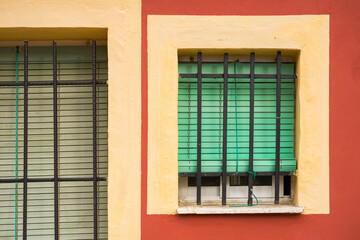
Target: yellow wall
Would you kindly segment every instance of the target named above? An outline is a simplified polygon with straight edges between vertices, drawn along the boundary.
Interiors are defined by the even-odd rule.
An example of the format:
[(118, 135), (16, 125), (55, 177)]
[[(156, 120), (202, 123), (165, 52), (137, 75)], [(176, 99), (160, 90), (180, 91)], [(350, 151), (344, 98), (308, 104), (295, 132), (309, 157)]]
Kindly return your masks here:
[[(296, 203), (305, 207), (305, 213), (329, 213), (329, 171), (328, 126), (329, 20), (328, 16), (237, 17), (231, 16), (148, 16), (148, 53), (149, 95), (148, 214), (175, 214), (177, 206), (177, 66), (177, 50), (183, 48), (202, 49), (206, 48), (227, 49), (296, 49), (301, 51), (299, 61), (298, 115), (297, 119), (298, 167), (296, 194)], [(89, 0), (85, 2), (78, 0), (48, 1), (36, 0), (1, 0), (0, 5), (0, 40), (58, 40), (107, 39), (108, 44), (109, 84), (109, 116), (108, 121), (109, 145), (108, 209), (109, 239), (140, 239), (140, 188), (141, 90), (140, 68), (141, 60), (141, 0)]]
[(229, 49), (235, 49), (240, 52), (253, 51), (260, 54), (268, 52), (263, 49), (274, 49), (300, 51), (298, 62), (298, 70), (296, 133), (297, 150), (296, 154), (298, 165), (295, 193), (295, 204), (303, 206), (305, 214), (317, 213), (324, 214), (329, 214), (329, 16), (321, 15), (287, 16), (158, 16), (148, 16), (148, 90), (149, 94), (148, 105), (149, 110), (148, 157), (148, 214), (175, 214), (178, 206), (178, 178), (177, 155), (178, 144), (177, 111), (178, 84), (177, 57), (178, 49), (193, 49), (197, 50), (214, 49), (225, 52)]
[(108, 216), (109, 240), (122, 239), (140, 239), (140, 172), (141, 104), (140, 85), (141, 47), (141, 0), (89, 0), (85, 1), (75, 0), (64, 0), (60, 1), (50, 0), (45, 1), (39, 0), (25, 1), (1, 0), (0, 5), (0, 40), (56, 40), (69, 39), (73, 40), (84, 39), (107, 39), (108, 43), (109, 91), (108, 143), (109, 147), (108, 152), (109, 169), (108, 184)]

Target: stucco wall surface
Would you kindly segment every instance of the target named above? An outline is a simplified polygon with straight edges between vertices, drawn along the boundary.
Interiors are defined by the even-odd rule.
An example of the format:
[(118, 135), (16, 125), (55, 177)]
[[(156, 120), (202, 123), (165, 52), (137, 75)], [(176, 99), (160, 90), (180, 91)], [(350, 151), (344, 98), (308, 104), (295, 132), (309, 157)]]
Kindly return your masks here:
[(297, 169), (295, 193), (295, 204), (304, 207), (304, 214), (320, 213), (325, 214), (329, 213), (329, 15), (277, 16), (169, 16), (149, 15), (148, 20), (148, 95), (148, 125), (149, 129), (148, 134), (148, 214), (175, 214), (178, 203), (178, 177), (177, 168), (178, 139), (177, 116), (178, 86), (177, 53), (179, 49), (216, 49), (220, 52), (247, 51), (255, 51), (257, 55), (262, 55), (265, 49), (271, 50), (280, 49), (284, 52), (291, 50), (300, 52), (297, 64), (297, 110), (296, 119)]
[[(355, 110), (356, 104), (360, 102), (359, 60), (360, 50), (360, 34), (357, 30), (360, 25), (360, 2), (355, 0), (338, 1), (334, 0), (324, 0), (314, 1), (310, 0), (298, 1), (292, 0), (286, 1), (276, 0), (272, 1), (254, 0), (250, 1), (240, 0), (207, 1), (193, 0), (176, 1), (172, 0), (142, 0), (142, 204), (142, 239), (235, 239), (239, 238), (266, 239), (360, 239), (360, 207), (355, 203), (360, 197), (360, 191), (356, 184), (357, 180), (357, 170), (360, 166), (356, 150), (360, 144), (360, 124), (358, 120), (360, 112)], [(149, 117), (150, 107), (148, 103), (150, 95), (150, 79), (148, 75), (148, 68), (150, 64), (148, 56), (149, 47), (148, 38), (148, 15), (213, 15), (260, 16), (287, 15), (317, 15), (320, 14), (329, 15), (330, 20), (329, 43), (329, 150), (329, 194), (330, 214), (303, 214), (295, 216), (281, 215), (275, 215), (199, 216), (182, 216), (166, 214), (149, 215), (148, 208), (148, 176), (149, 165), (147, 152), (151, 151), (148, 142), (150, 132)], [(319, 189), (323, 187), (315, 184), (314, 188)], [(293, 30), (290, 26), (289, 31)]]
[(109, 239), (140, 239), (140, 119), (140, 56), (140, 39), (141, 0), (90, 0), (86, 1), (72, 0), (55, 1), (51, 0), (22, 0), (16, 1), (0, 0), (0, 40), (54, 40), (71, 39), (92, 40), (107, 39), (108, 47), (108, 82), (109, 86), (108, 95), (108, 159), (109, 163), (108, 188), (108, 213)]
[[(254, 0), (185, 0), (181, 1), (171, 0), (93, 0), (86, 1), (74, 0), (55, 1), (51, 0), (20, 0), (16, 1), (0, 0), (0, 39), (42, 40), (63, 39), (105, 39), (107, 30), (109, 69), (109, 239), (140, 239), (140, 223), (141, 225), (141, 239), (230, 239), (239, 238), (264, 239), (360, 239), (360, 207), (356, 204), (360, 196), (360, 191), (356, 184), (359, 166), (357, 150), (360, 145), (360, 113), (354, 106), (360, 102), (360, 66), (360, 34), (357, 30), (360, 25), (360, 1), (354, 0), (302, 0), (274, 1)], [(199, 216), (147, 215), (148, 94), (147, 15), (302, 15), (323, 14), (330, 16), (329, 109), (329, 146), (330, 214), (316, 214), (292, 216), (281, 215), (261, 216)], [(140, 176), (140, 156), (141, 160), (141, 179)], [(126, 75), (126, 81), (121, 77)]]

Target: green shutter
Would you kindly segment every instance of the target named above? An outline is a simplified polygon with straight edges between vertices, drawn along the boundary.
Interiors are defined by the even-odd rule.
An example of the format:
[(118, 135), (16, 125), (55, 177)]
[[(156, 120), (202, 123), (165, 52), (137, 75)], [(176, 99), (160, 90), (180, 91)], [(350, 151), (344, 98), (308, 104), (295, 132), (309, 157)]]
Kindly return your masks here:
[[(276, 112), (276, 78), (272, 79), (255, 79), (254, 158), (254, 172), (260, 172), (275, 171)], [(250, 80), (229, 78), (228, 95), (228, 133), (227, 172), (235, 172), (237, 161), (239, 173), (248, 171), (249, 147)], [(222, 172), (222, 167), (223, 85), (223, 78), (202, 78), (202, 95), (202, 172)], [(179, 173), (196, 172), (197, 160), (197, 78), (179, 78), (178, 107), (178, 167)], [(282, 79), (281, 90), (281, 128), (280, 161), (280, 171), (296, 171), (296, 161), (294, 155), (295, 101), (295, 83), (293, 79)], [(255, 74), (276, 74), (276, 63), (255, 63)], [(203, 74), (223, 74), (223, 63), (203, 63)], [(179, 73), (197, 73), (197, 63), (179, 63)], [(249, 63), (236, 63), (236, 74), (249, 74), (250, 68)], [(295, 68), (295, 63), (282, 63), (282, 74), (294, 74)], [(229, 74), (234, 74), (234, 63), (230, 63), (229, 68)], [(235, 85), (236, 87), (236, 105), (235, 102)]]

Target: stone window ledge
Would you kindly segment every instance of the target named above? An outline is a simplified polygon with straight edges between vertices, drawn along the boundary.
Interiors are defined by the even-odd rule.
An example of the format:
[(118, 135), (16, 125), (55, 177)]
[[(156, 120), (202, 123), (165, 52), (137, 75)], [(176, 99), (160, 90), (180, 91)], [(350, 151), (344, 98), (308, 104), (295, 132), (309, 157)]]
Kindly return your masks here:
[(182, 206), (178, 207), (177, 212), (179, 215), (194, 214), (300, 214), (304, 211), (303, 207), (292, 205), (256, 205), (258, 206), (246, 207), (241, 207), (219, 206)]

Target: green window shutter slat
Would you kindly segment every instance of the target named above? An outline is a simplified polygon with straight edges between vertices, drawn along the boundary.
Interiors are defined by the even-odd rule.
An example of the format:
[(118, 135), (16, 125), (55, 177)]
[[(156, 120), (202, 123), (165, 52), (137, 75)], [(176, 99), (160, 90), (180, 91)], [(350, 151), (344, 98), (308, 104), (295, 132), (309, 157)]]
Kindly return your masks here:
[[(275, 171), (276, 103), (276, 79), (255, 79), (254, 146), (254, 171)], [(223, 79), (203, 78), (202, 93), (202, 172), (222, 172), (222, 135)], [(238, 157), (240, 171), (247, 171), (249, 152), (249, 102), (250, 98), (249, 79), (237, 79), (236, 89), (237, 109), (235, 109), (235, 83), (229, 84), (228, 95), (228, 172), (235, 171), (235, 164)], [(196, 172), (197, 142), (197, 79), (179, 78), (178, 107), (178, 147), (179, 172)], [(294, 113), (295, 85), (293, 79), (283, 79), (281, 87), (281, 124), (280, 139), (281, 143), (280, 154), (281, 162), (280, 171), (296, 171), (296, 161), (294, 157)], [(255, 74), (276, 74), (276, 63), (270, 64), (266, 63), (256, 63)], [(215, 63), (203, 63), (203, 73), (223, 74), (223, 64)], [(179, 73), (197, 73), (196, 63), (179, 63)], [(294, 64), (285, 62), (282, 66), (282, 74), (294, 74)], [(237, 74), (249, 74), (249, 64), (236, 64)], [(229, 74), (234, 74), (234, 65), (229, 62)], [(229, 83), (234, 82), (235, 78), (229, 78)], [(217, 83), (206, 83), (207, 81)], [(181, 82), (192, 82), (190, 84)], [(266, 83), (255, 83), (257, 82), (268, 82)]]

